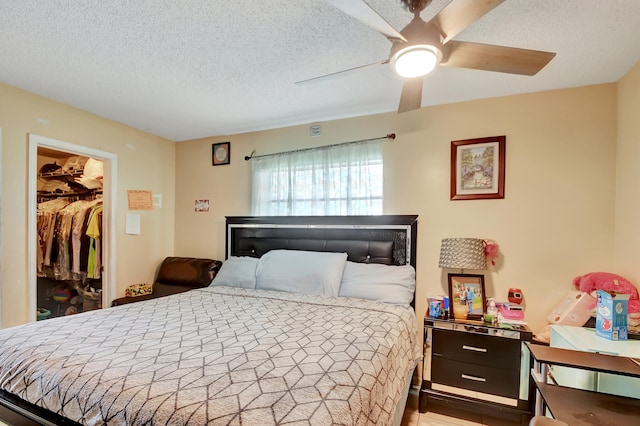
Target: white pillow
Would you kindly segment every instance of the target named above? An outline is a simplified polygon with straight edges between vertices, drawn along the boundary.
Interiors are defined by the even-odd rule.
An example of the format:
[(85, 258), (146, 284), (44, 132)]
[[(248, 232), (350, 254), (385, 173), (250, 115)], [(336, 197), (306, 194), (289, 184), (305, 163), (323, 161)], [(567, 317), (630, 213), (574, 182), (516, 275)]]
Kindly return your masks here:
[(220, 269), (209, 286), (220, 286), (237, 287), (255, 289), (256, 285), (256, 270), (259, 260), (258, 258), (250, 257), (238, 257), (230, 256), (222, 265)]
[(401, 305), (410, 305), (414, 297), (415, 287), (415, 269), (410, 265), (395, 266), (391, 265), (346, 262), (341, 285), (339, 292), (339, 296), (367, 299)]
[(256, 289), (274, 290), (313, 295), (330, 296), (337, 296), (347, 257), (347, 253), (322, 252), (287, 250), (272, 250), (261, 257), (256, 272)]

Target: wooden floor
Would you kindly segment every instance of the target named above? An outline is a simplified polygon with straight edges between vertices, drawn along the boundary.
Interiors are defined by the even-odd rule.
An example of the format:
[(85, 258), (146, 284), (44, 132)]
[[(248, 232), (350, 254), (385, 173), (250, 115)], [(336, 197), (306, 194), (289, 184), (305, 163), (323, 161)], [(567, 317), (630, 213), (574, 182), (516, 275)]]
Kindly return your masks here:
[(507, 421), (470, 412), (454, 412), (449, 409), (443, 408), (436, 412), (427, 411), (426, 413), (419, 413), (418, 404), (418, 389), (411, 389), (404, 415), (402, 421), (401, 426), (479, 426), (483, 425), (488, 426), (520, 426), (520, 423)]

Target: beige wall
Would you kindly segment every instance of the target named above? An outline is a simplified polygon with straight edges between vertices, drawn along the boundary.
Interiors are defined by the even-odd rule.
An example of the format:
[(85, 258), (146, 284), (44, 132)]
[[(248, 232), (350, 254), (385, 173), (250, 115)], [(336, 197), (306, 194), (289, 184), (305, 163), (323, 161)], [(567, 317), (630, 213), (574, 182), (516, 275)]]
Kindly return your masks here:
[(616, 171), (615, 239), (615, 266), (618, 273), (632, 280), (637, 287), (640, 279), (640, 263), (638, 258), (640, 243), (640, 218), (638, 214), (640, 210), (640, 87), (640, 61), (620, 80), (617, 86), (618, 100), (618, 133)]
[[(6, 85), (0, 84), (0, 127), (3, 131), (2, 158), (2, 212), (1, 225), (2, 269), (1, 274), (2, 296), (2, 326), (7, 327), (27, 322), (27, 195), (28, 134), (31, 133), (113, 153), (118, 156), (117, 221), (117, 239), (116, 278), (120, 296), (128, 284), (151, 280), (160, 261), (166, 256), (173, 254), (174, 238), (175, 148), (173, 142)], [(124, 235), (124, 226), (127, 209), (126, 189), (149, 189), (162, 194), (164, 203), (162, 209), (140, 212), (142, 234), (137, 236)]]
[[(617, 272), (637, 283), (640, 272), (635, 256), (640, 230), (635, 217), (640, 199), (635, 190), (640, 181), (637, 169), (640, 103), (640, 65), (636, 65), (619, 83), (430, 107), (400, 115), (393, 113), (321, 123), (323, 136), (310, 138), (308, 125), (184, 142), (178, 144), (5, 85), (0, 84), (0, 126), (3, 130), (2, 159), (2, 326), (7, 327), (27, 321), (26, 227), (27, 151), (28, 132), (118, 154), (117, 267), (118, 296), (128, 284), (151, 280), (160, 259), (170, 254), (224, 258), (224, 215), (250, 215), (250, 163), (242, 158), (255, 149), (261, 154), (380, 136), (394, 131), (398, 139), (385, 143), (385, 214), (419, 214), (417, 316), (425, 311), (427, 295), (446, 293), (446, 274), (437, 267), (439, 243), (443, 237), (469, 236), (495, 239), (500, 243), (502, 256), (494, 269), (486, 273), (488, 294), (503, 299), (510, 285), (524, 289), (528, 320), (535, 331), (545, 324), (544, 317), (568, 289), (574, 276), (597, 270)], [(506, 134), (507, 138), (506, 196), (505, 200), (449, 201), (449, 160), (451, 140)], [(163, 195), (163, 208), (141, 213), (142, 236), (125, 236), (126, 189), (148, 189)], [(211, 167), (211, 143), (231, 140), (231, 165)], [(208, 213), (194, 213), (195, 199), (209, 199), (212, 207)]]
[[(397, 140), (384, 143), (385, 169), (385, 214), (419, 214), (417, 314), (420, 318), (425, 311), (427, 295), (446, 293), (446, 273), (437, 267), (440, 241), (445, 237), (478, 237), (496, 240), (500, 244), (502, 256), (494, 269), (486, 272), (487, 294), (505, 300), (508, 287), (520, 287), (525, 295), (527, 319), (535, 332), (546, 324), (545, 317), (571, 286), (572, 278), (596, 270), (611, 271), (613, 267), (616, 123), (616, 85), (610, 84), (430, 107), (400, 115), (392, 113), (322, 123), (322, 137), (309, 137), (309, 126), (302, 126), (183, 142), (176, 145), (176, 227), (175, 250), (177, 254), (224, 258), (224, 215), (250, 215), (250, 164), (242, 158), (255, 149), (261, 154), (374, 137), (394, 132)], [(506, 135), (506, 179), (505, 200), (449, 201), (450, 140)], [(231, 141), (231, 165), (211, 167), (211, 143)], [(194, 213), (195, 199), (209, 199), (212, 207), (208, 213)]]

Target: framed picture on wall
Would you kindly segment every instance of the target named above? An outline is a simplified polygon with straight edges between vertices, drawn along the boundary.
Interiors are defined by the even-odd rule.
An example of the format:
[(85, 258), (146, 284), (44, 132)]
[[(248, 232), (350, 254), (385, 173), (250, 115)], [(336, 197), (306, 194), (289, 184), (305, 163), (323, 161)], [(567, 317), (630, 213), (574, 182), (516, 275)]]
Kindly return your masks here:
[(448, 278), (449, 298), (451, 306), (451, 311), (455, 319), (461, 320), (468, 319), (481, 319), (484, 313), (484, 308), (486, 304), (484, 280), (484, 275), (468, 274), (455, 274), (449, 273)]
[(222, 143), (217, 143), (212, 145), (212, 164), (213, 166), (230, 164), (230, 142), (224, 142)]
[(451, 200), (494, 199), (504, 199), (505, 171), (505, 146), (506, 136), (495, 136), (482, 138), (451, 141)]

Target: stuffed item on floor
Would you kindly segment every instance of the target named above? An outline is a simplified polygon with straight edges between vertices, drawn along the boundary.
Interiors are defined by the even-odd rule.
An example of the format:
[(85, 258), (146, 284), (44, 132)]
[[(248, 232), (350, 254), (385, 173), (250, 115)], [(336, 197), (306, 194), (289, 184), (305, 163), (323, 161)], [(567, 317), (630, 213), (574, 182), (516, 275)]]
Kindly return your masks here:
[(539, 332), (534, 334), (533, 339), (535, 344), (536, 343), (550, 344), (550, 342), (551, 326), (552, 325), (548, 324)]
[(42, 320), (47, 318), (51, 315), (51, 311), (45, 308), (37, 308), (37, 321)]

